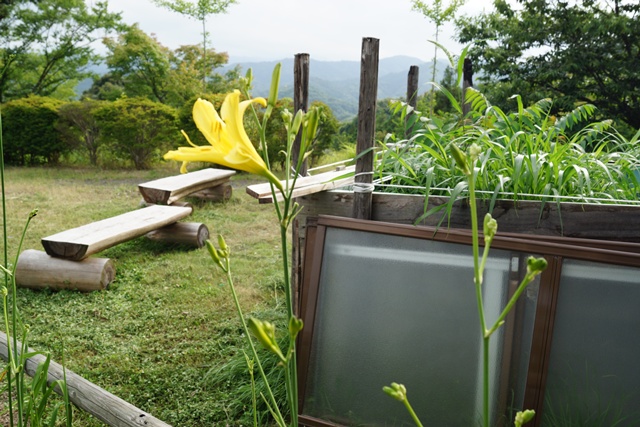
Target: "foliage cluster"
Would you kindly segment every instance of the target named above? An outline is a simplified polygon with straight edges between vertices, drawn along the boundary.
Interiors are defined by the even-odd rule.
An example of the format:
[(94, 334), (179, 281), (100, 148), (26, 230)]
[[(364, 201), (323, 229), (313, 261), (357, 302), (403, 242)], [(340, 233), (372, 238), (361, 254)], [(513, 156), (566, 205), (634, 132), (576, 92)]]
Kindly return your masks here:
[(382, 152), (377, 173), (380, 177), (390, 176), (388, 191), (425, 193), (432, 195), (460, 196), (467, 191), (467, 184), (455, 171), (454, 164), (447, 154), (450, 144), (455, 143), (465, 147), (473, 143), (478, 144), (483, 152), (476, 167), (476, 189), (483, 198), (495, 200), (496, 198), (531, 199), (546, 201), (559, 201), (565, 197), (571, 201), (594, 202), (618, 202), (622, 200), (636, 200), (640, 187), (637, 171), (640, 167), (640, 151), (637, 144), (640, 132), (629, 140), (616, 131), (609, 120), (590, 122), (596, 111), (595, 106), (584, 104), (560, 116), (551, 115), (553, 102), (545, 98), (525, 109), (519, 96), (514, 97), (520, 106), (516, 112), (506, 113), (499, 108), (491, 105), (479, 91), (469, 90), (466, 95), (473, 111), (463, 121), (455, 117), (426, 119), (414, 112), (413, 119), (419, 123), (412, 136), (393, 145), (390, 138), (381, 144), (388, 149)]
[(477, 70), (481, 70), (478, 80), (488, 84), (483, 89), (491, 101), (505, 109), (517, 109), (516, 104), (507, 101), (510, 94), (517, 93), (523, 95), (526, 106), (542, 98), (554, 98), (554, 112), (572, 110), (577, 103), (588, 103), (597, 106), (601, 118), (610, 118), (624, 122), (632, 128), (640, 129), (640, 78), (637, 71), (640, 66), (640, 4), (634, 1), (616, 0), (609, 2), (582, 0), (571, 2), (550, 2), (535, 0), (520, 0), (516, 2), (497, 0), (493, 11), (474, 17), (462, 17), (457, 20), (458, 40), (462, 43), (473, 43), (470, 55)]
[(89, 64), (97, 62), (98, 58), (90, 45), (103, 35), (119, 28), (121, 21), (120, 15), (108, 12), (108, 2), (96, 2), (89, 6), (82, 0), (43, 0), (37, 1), (13, 0), (2, 2), (0, 16), (0, 102), (32, 95), (49, 96), (68, 98), (72, 96), (74, 87), (80, 80), (91, 76), (91, 72), (86, 69)]
[[(147, 169), (158, 164), (164, 151), (174, 148), (182, 142), (181, 129), (193, 136), (193, 142), (198, 145), (208, 144), (197, 130), (192, 118), (193, 105), (197, 98), (208, 99), (218, 109), (225, 95), (219, 94), (193, 95), (178, 109), (142, 97), (132, 98), (125, 97), (110, 101), (86, 99), (66, 103), (53, 98), (32, 96), (7, 102), (2, 106), (5, 117), (5, 134), (7, 138), (6, 163), (12, 165), (55, 165), (64, 160), (68, 163), (90, 164), (94, 166), (132, 166), (138, 169)], [(314, 164), (325, 152), (341, 147), (336, 141), (339, 125), (329, 108), (324, 103), (316, 102), (311, 106), (320, 110), (320, 127), (310, 160)], [(266, 128), (267, 145), (270, 157), (276, 166), (282, 166), (286, 139), (281, 128), (273, 125)], [(273, 113), (279, 117), (285, 110), (293, 111), (292, 101), (286, 98), (278, 101)], [(252, 141), (257, 140), (258, 130), (247, 120), (247, 129)]]

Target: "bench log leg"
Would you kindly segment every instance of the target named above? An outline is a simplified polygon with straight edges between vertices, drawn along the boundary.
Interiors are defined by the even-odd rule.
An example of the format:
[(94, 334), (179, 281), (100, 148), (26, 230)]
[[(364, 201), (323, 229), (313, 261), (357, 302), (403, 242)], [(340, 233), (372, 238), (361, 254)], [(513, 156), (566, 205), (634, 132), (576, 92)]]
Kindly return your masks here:
[(209, 237), (209, 231), (206, 225), (201, 223), (182, 222), (178, 222), (168, 226), (152, 231), (145, 235), (150, 239), (156, 241), (161, 241), (186, 245), (198, 248), (202, 248)]
[(232, 187), (229, 183), (225, 183), (219, 185), (196, 192), (191, 194), (192, 197), (198, 198), (202, 200), (214, 202), (223, 202), (227, 201), (231, 198), (232, 194)]
[(50, 288), (56, 290), (66, 289), (87, 292), (105, 289), (115, 279), (115, 268), (113, 262), (107, 258), (86, 258), (80, 261), (75, 261), (52, 257), (41, 251), (29, 249), (20, 254), (16, 268), (16, 282), (18, 286), (36, 289)]

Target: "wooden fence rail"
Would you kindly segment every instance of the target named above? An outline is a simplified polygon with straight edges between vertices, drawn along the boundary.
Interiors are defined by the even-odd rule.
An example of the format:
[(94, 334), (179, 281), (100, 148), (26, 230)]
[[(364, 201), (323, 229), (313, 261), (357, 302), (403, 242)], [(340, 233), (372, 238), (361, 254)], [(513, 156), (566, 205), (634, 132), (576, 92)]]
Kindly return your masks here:
[[(137, 427), (141, 426), (152, 427), (171, 427), (171, 426), (101, 388), (66, 368), (67, 385), (71, 402), (80, 409), (94, 416), (101, 421), (112, 427)], [(63, 378), (63, 367), (51, 360), (48, 375), (48, 382), (50, 383)], [(36, 355), (27, 360), (25, 368), (28, 375), (33, 376), (39, 364), (45, 362), (45, 357), (41, 355)], [(7, 336), (4, 332), (0, 332), (0, 356), (3, 360), (8, 361), (8, 347)]]

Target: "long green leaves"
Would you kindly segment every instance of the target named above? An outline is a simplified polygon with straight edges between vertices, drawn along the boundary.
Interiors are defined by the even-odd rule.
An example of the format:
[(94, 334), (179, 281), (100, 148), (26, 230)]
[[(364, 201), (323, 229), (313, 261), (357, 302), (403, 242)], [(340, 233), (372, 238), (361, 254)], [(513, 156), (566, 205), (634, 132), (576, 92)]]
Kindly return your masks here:
[(478, 197), (494, 201), (498, 198), (543, 200), (567, 200), (577, 202), (606, 203), (637, 200), (640, 186), (637, 172), (640, 168), (640, 152), (634, 143), (638, 135), (629, 141), (614, 130), (608, 120), (587, 124), (595, 112), (595, 107), (584, 104), (559, 118), (550, 115), (552, 100), (544, 99), (527, 108), (523, 108), (520, 98), (516, 97), (519, 106), (517, 112), (507, 113), (495, 106), (491, 106), (479, 91), (467, 91), (467, 99), (473, 111), (461, 125), (457, 119), (431, 118), (417, 122), (422, 124), (411, 138), (384, 145), (387, 151), (382, 155), (376, 175), (390, 177), (384, 191), (423, 194), (428, 181), (428, 194), (448, 196), (464, 178), (455, 169), (446, 153), (449, 145), (454, 143), (464, 149), (473, 142), (479, 145), (483, 154), (476, 167), (476, 188)]

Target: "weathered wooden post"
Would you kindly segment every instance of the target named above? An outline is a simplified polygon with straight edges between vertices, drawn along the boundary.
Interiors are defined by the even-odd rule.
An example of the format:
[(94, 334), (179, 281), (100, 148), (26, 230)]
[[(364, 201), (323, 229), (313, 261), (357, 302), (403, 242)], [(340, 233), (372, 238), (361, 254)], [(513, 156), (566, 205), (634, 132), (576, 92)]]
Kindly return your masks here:
[(466, 116), (470, 111), (471, 106), (466, 101), (466, 93), (467, 89), (473, 86), (473, 80), (472, 82), (473, 73), (473, 69), (472, 62), (469, 58), (465, 58), (463, 66), (463, 87), (462, 91), (463, 95), (463, 104), (462, 108), (463, 116)]
[[(295, 54), (294, 67), (294, 109), (296, 113), (299, 110), (308, 111), (309, 77), (310, 59), (309, 54), (303, 53)], [(298, 312), (299, 279), (302, 269), (302, 250), (300, 245), (294, 244), (292, 248), (292, 252), (291, 256), (292, 262), (292, 269), (291, 284), (294, 297), (294, 311)], [(301, 135), (299, 132), (294, 140), (292, 158), (293, 165), (297, 165), (300, 153)], [(294, 242), (298, 242), (300, 238), (300, 229), (298, 219), (295, 219), (292, 229), (292, 238)], [(301, 176), (307, 176), (307, 162), (304, 161), (298, 173)]]
[[(308, 110), (309, 78), (309, 54), (303, 53), (295, 54), (294, 69), (294, 113), (300, 110), (306, 111)], [(292, 164), (296, 165), (298, 161), (301, 141), (301, 135), (299, 132), (296, 137), (293, 145), (292, 160)], [(298, 172), (300, 176), (306, 176), (307, 172), (307, 165), (305, 160)]]
[[(419, 73), (419, 67), (414, 65), (410, 67), (407, 80), (407, 95), (406, 97), (408, 106), (414, 109), (416, 108), (418, 95)], [(405, 126), (405, 137), (409, 138), (413, 130), (413, 126)], [(408, 113), (405, 118), (405, 125), (406, 125), (412, 113)]]
[(372, 182), (373, 160), (373, 151), (376, 126), (376, 111), (378, 76), (379, 50), (379, 40), (374, 38), (363, 38), (361, 57), (360, 87), (358, 117), (357, 138), (356, 146), (358, 157), (355, 170), (353, 217), (359, 219), (371, 219), (372, 209), (372, 198), (373, 186)]

